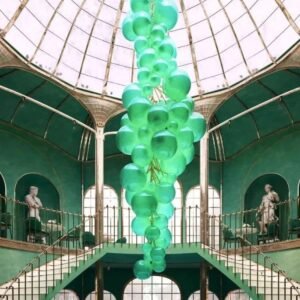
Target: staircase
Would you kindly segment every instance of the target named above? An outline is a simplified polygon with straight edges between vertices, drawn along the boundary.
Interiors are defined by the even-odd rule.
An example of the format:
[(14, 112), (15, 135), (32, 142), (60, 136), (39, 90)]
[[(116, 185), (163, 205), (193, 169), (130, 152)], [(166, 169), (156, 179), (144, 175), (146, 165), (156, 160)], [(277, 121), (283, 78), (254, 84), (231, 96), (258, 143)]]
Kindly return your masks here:
[[(0, 287), (0, 299), (15, 300), (51, 300), (60, 291), (79, 275), (103, 257), (107, 253), (117, 253), (140, 254), (142, 253), (140, 248), (132, 245), (108, 244), (93, 248), (77, 255), (64, 255), (48, 263), (36, 268), (31, 267), (31, 269), (21, 273), (17, 278), (7, 283)], [(277, 269), (275, 264), (271, 264), (271, 268), (258, 264), (251, 260), (239, 255), (230, 255), (217, 251), (198, 243), (199, 244), (186, 244), (173, 246), (169, 249), (168, 254), (191, 253), (196, 253), (234, 282), (238, 286), (246, 292), (252, 299), (265, 300), (300, 300), (300, 284), (287, 278), (283, 272)]]

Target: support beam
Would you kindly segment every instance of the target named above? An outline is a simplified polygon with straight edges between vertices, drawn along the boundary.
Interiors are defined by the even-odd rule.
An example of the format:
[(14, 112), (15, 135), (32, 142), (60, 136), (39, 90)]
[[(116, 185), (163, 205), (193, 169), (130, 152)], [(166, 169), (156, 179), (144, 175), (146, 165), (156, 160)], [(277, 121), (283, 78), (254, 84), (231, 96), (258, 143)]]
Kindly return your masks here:
[(300, 87), (298, 87), (278, 95), (270, 99), (260, 103), (259, 104), (252, 107), (224, 121), (208, 130), (208, 133), (210, 133), (226, 125), (231, 123), (231, 121), (235, 120), (258, 109), (276, 101), (280, 101), (282, 97), (285, 97), (300, 91)]
[[(95, 233), (96, 245), (103, 244), (103, 233), (104, 235), (103, 228), (103, 198), (104, 176), (104, 127), (97, 127), (95, 137), (95, 155), (96, 153), (95, 162), (95, 174), (96, 196), (96, 201), (95, 206), (96, 210), (95, 219)], [(96, 265), (96, 300), (103, 300), (103, 269), (100, 261)]]
[(22, 100), (26, 100), (37, 105), (46, 109), (47, 110), (52, 111), (52, 112), (61, 116), (64, 118), (69, 120), (82, 127), (94, 133), (96, 133), (96, 130), (93, 128), (74, 118), (54, 108), (35, 99), (26, 95), (9, 88), (6, 87), (2, 85), (0, 85), (0, 90), (2, 90), (9, 93), (20, 97), (24, 99)]
[[(209, 156), (208, 158), (209, 150), (209, 133), (206, 133), (200, 142), (200, 227), (201, 225), (200, 232), (201, 236), (200, 237), (202, 243), (206, 245), (210, 244), (209, 243), (208, 224), (208, 198), (209, 164)], [(201, 300), (207, 300), (208, 282), (208, 268), (207, 263), (203, 262), (200, 268), (200, 288)]]

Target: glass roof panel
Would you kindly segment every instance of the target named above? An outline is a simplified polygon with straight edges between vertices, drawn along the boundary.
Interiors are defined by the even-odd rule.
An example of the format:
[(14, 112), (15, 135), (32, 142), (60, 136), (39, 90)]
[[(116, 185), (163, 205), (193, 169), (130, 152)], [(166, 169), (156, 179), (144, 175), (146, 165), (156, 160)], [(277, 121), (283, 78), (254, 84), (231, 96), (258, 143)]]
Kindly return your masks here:
[[(32, 63), (54, 76), (76, 87), (98, 93), (106, 93), (120, 98), (124, 86), (136, 78), (136, 59), (133, 52), (133, 45), (123, 37), (120, 29), (121, 23), (129, 9), (129, 0), (125, 0), (122, 7), (120, 0), (28, 0), (23, 8), (20, 0), (0, 1), (0, 29), (5, 40), (22, 55)], [(200, 89), (207, 92), (223, 89), (246, 78), (251, 74), (273, 63), (300, 39), (295, 26), (300, 26), (300, 6), (293, 0), (280, 0), (286, 11), (282, 10), (274, 0), (185, 0), (182, 8), (181, 1), (176, 0), (179, 12), (179, 19), (175, 29), (169, 34), (178, 47), (178, 64), (190, 74), (192, 82), (191, 95), (197, 95)], [(195, 73), (197, 68), (200, 78), (196, 78)], [(185, 12), (181, 13), (184, 6)]]

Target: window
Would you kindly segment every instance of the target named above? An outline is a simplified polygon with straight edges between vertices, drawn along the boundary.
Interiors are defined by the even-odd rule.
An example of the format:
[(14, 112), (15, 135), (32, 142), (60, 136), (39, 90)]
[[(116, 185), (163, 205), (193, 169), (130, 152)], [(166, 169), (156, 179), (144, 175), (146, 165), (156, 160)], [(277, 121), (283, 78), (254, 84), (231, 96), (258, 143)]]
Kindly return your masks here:
[(133, 300), (137, 299), (144, 300), (152, 299), (159, 300), (180, 300), (181, 298), (180, 290), (179, 289), (175, 282), (165, 277), (159, 276), (153, 276), (146, 280), (135, 279), (128, 284), (125, 289), (123, 300)]
[(231, 292), (226, 296), (225, 300), (251, 300), (251, 298), (242, 290), (235, 290)]
[[(200, 190), (200, 186), (196, 186), (188, 192), (186, 200), (186, 228), (187, 242), (200, 242), (200, 197), (201, 193)], [(209, 229), (210, 239), (210, 246), (218, 248), (219, 246), (219, 240), (220, 232), (219, 228), (220, 226), (219, 221), (219, 217), (221, 213), (221, 200), (218, 191), (214, 187), (210, 186), (208, 187), (209, 209), (208, 207), (209, 218), (209, 223), (210, 231)]]
[(54, 299), (55, 300), (79, 300), (79, 299), (75, 292), (74, 292), (70, 290), (61, 290), (61, 292), (56, 295)]
[[(174, 213), (173, 217), (169, 221), (168, 227), (172, 233), (172, 243), (181, 243), (182, 227), (182, 192), (180, 184), (176, 180), (175, 185), (175, 190), (176, 192), (175, 197), (172, 203), (174, 207)], [(131, 223), (135, 216), (135, 214), (132, 209), (128, 204), (125, 198), (125, 190), (122, 193), (122, 205), (123, 227), (123, 236), (126, 237), (129, 243), (144, 243), (144, 237), (138, 237), (132, 232), (131, 227)]]
[[(200, 290), (199, 290), (195, 292), (191, 295), (190, 296), (188, 299), (189, 300), (200, 300)], [(210, 291), (208, 291), (207, 298), (209, 300), (218, 300), (218, 298), (215, 294)]]
[[(105, 238), (111, 240), (115, 240), (118, 234), (117, 232), (118, 226), (118, 197), (116, 193), (112, 188), (108, 186), (104, 186), (104, 203), (103, 201), (104, 211), (103, 215), (104, 219), (104, 232)], [(85, 226), (85, 230), (90, 232), (95, 233), (94, 227), (95, 225), (95, 208), (96, 190), (95, 186), (91, 186), (88, 190), (85, 195), (84, 200), (84, 206)]]
[[(111, 293), (107, 291), (104, 291), (104, 300), (116, 300), (115, 296)], [(93, 292), (89, 294), (85, 299), (86, 300), (96, 300), (95, 292)]]

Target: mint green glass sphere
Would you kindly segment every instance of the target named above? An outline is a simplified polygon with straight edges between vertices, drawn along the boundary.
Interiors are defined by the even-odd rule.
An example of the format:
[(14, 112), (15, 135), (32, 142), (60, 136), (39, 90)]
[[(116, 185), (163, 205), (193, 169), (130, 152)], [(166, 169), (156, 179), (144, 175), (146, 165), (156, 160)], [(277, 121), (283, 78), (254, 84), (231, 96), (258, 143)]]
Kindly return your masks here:
[(195, 149), (194, 145), (191, 145), (190, 147), (182, 149), (182, 152), (186, 160), (186, 164), (187, 164), (191, 163), (194, 158), (195, 154)]
[(170, 132), (165, 130), (166, 131), (161, 131), (155, 134), (152, 139), (151, 143), (152, 149), (153, 154), (156, 158), (164, 160), (169, 159), (173, 157), (177, 150), (177, 140), (175, 136), (171, 133)]
[(167, 62), (165, 60), (161, 59), (157, 59), (154, 64), (153, 67), (154, 72), (155, 72), (161, 76), (161, 77), (165, 77), (167, 75), (169, 66)]
[(152, 159), (152, 156), (150, 150), (144, 145), (138, 145), (136, 146), (135, 146), (132, 152), (132, 159), (134, 163), (138, 166), (142, 168), (148, 166), (150, 163)]
[(151, 104), (149, 100), (145, 98), (139, 97), (141, 98), (135, 98), (133, 102), (128, 106), (128, 115), (131, 122), (134, 126), (145, 124), (147, 119), (148, 111), (150, 110), (151, 106)]
[(128, 114), (124, 114), (121, 118), (120, 124), (122, 125), (120, 126), (126, 126), (124, 125), (131, 127), (132, 124), (131, 123), (129, 119)]
[(137, 37), (134, 43), (134, 48), (136, 52), (138, 55), (142, 53), (142, 52), (148, 48), (148, 42), (147, 38), (143, 37)]
[(127, 155), (131, 155), (132, 151), (134, 148), (137, 140), (135, 132), (128, 126), (124, 125), (126, 126), (122, 126), (117, 133), (116, 138), (116, 143), (119, 150), (123, 153)]
[(137, 216), (142, 217), (148, 217), (152, 215), (155, 211), (157, 207), (157, 203), (156, 199), (153, 194), (152, 194), (148, 192), (142, 192), (135, 194), (131, 201), (133, 210), (136, 214)]
[(166, 269), (166, 263), (164, 259), (163, 260), (157, 261), (152, 262), (152, 267), (153, 271), (157, 273), (161, 273), (165, 271)]
[(143, 260), (138, 260), (135, 264), (133, 269), (135, 277), (141, 280), (143, 280), (148, 279), (151, 275), (152, 271), (149, 264), (147, 263)]
[(137, 216), (132, 220), (131, 227), (134, 233), (138, 236), (144, 236), (145, 234), (146, 229), (150, 226), (150, 223), (149, 218), (145, 217), (139, 217)]
[(188, 119), (190, 114), (190, 111), (187, 105), (181, 102), (177, 103), (175, 103), (170, 109), (170, 114), (172, 118), (172, 120), (176, 121), (180, 126), (187, 122)]
[(166, 255), (165, 249), (164, 248), (156, 247), (152, 249), (150, 254), (152, 259), (152, 261), (159, 261), (164, 260), (164, 259)]
[(178, 146), (182, 149), (189, 148), (192, 144), (193, 146), (194, 140), (194, 134), (192, 130), (188, 127), (181, 128), (177, 135)]
[(189, 108), (190, 112), (193, 112), (194, 110), (195, 104), (194, 100), (190, 97), (189, 97), (185, 99), (180, 102), (183, 103)]
[(165, 94), (173, 100), (178, 101), (182, 100), (186, 97), (190, 90), (191, 86), (191, 82), (189, 77), (187, 73), (183, 71), (177, 70), (173, 72), (169, 75), (169, 76), (165, 81), (163, 86)]
[(158, 25), (154, 25), (151, 31), (150, 36), (150, 38), (153, 42), (154, 40), (156, 41), (160, 41), (158, 40), (162, 41), (165, 38), (166, 34), (166, 30), (164, 26)]
[(120, 178), (121, 176), (121, 184), (123, 188), (132, 192), (136, 192), (141, 191), (144, 187), (146, 183), (146, 176), (145, 172), (135, 165), (136, 164), (131, 163), (125, 166), (121, 171)]
[(175, 27), (176, 24), (178, 19), (178, 10), (176, 6), (173, 1), (169, 1), (166, 0), (162, 1), (157, 1), (156, 4), (153, 18), (155, 23), (158, 24), (162, 24), (169, 30), (170, 30)]
[(153, 249), (153, 246), (149, 243), (145, 243), (144, 245), (143, 243), (142, 250), (144, 254), (145, 255), (150, 257), (152, 249)]
[(171, 58), (175, 58), (177, 55), (176, 45), (174, 43), (171, 39), (167, 39), (163, 41), (162, 41), (157, 50), (157, 53), (158, 57), (159, 57), (166, 60), (170, 60)]
[(144, 84), (149, 82), (150, 80), (151, 73), (149, 69), (147, 68), (139, 68), (138, 71), (137, 76), (137, 80), (138, 78), (139, 83)]
[(168, 160), (162, 161), (161, 163), (161, 167), (164, 172), (169, 174), (173, 174), (176, 176), (177, 176), (181, 175), (184, 171), (186, 167), (186, 160), (184, 154), (180, 151), (178, 150), (174, 156)]
[(206, 131), (206, 121), (203, 116), (199, 113), (195, 112), (193, 112), (189, 119), (187, 123), (187, 126), (191, 128), (194, 134), (194, 142), (197, 142), (202, 138)]
[(165, 215), (169, 220), (173, 215), (174, 213), (174, 205), (173, 207), (172, 203), (165, 203), (167, 204), (162, 203), (158, 203), (156, 212), (159, 214)]
[(138, 36), (142, 36), (147, 37), (150, 35), (152, 25), (151, 24), (151, 18), (149, 14), (145, 12), (139, 12), (132, 15), (132, 24), (134, 33)]
[(143, 90), (143, 95), (148, 98), (152, 95), (153, 91), (153, 88), (150, 83), (147, 83), (143, 85), (142, 92)]
[(167, 203), (171, 202), (174, 198), (176, 193), (174, 185), (169, 183), (160, 183), (156, 185), (156, 187), (155, 194), (158, 201), (158, 202), (163, 203)]
[(156, 216), (152, 217), (152, 221), (151, 221), (153, 225), (159, 228), (160, 230), (166, 228), (168, 225), (168, 218), (164, 215), (160, 214), (158, 215), (154, 215)]
[(133, 192), (126, 190), (125, 193), (125, 197), (126, 201), (130, 206), (131, 204), (132, 199), (135, 194), (135, 192)]
[(154, 73), (151, 77), (149, 82), (152, 87), (155, 88), (160, 85), (161, 79), (161, 77), (155, 74)]
[(152, 131), (147, 127), (149, 126), (141, 126), (143, 127), (139, 127), (137, 134), (138, 140), (139, 138), (140, 143), (144, 144), (148, 146), (150, 146), (152, 135)]
[(160, 229), (158, 227), (151, 225), (153, 226), (149, 226), (145, 231), (145, 235), (146, 239), (150, 242), (154, 241), (159, 238), (160, 234)]
[(125, 88), (122, 94), (122, 98), (123, 106), (127, 109), (131, 103), (132, 104), (135, 100), (135, 98), (139, 98), (142, 97), (142, 91), (139, 85), (138, 85), (134, 83), (125, 87)]
[(130, 41), (134, 41), (137, 37), (133, 29), (133, 19), (131, 15), (128, 15), (124, 20), (122, 24), (122, 31), (123, 35), (126, 39)]
[(141, 69), (141, 67), (145, 67), (151, 69), (153, 65), (155, 62), (156, 58), (156, 54), (154, 50), (155, 49), (149, 48), (145, 50), (139, 55), (138, 61), (138, 65)]
[(131, 0), (130, 3), (130, 7), (133, 12), (139, 12), (143, 11), (144, 12), (149, 12), (150, 8), (150, 4), (149, 0)]
[(168, 61), (168, 74), (170, 74), (177, 70), (178, 66), (177, 65), (177, 60), (174, 58)]
[(155, 130), (161, 130), (165, 128), (169, 119), (169, 115), (168, 111), (166, 107), (162, 105), (151, 105), (153, 106), (149, 109), (147, 119), (148, 119), (149, 127), (150, 129)]

